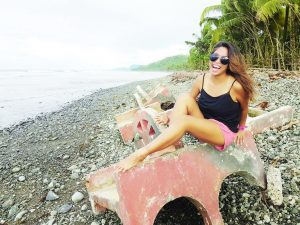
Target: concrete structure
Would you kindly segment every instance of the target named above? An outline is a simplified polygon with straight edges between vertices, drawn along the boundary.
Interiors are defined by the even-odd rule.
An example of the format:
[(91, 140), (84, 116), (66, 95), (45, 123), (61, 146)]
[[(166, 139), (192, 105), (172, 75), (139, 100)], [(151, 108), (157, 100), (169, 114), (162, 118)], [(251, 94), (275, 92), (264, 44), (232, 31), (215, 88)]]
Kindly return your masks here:
[[(247, 120), (250, 131), (246, 131), (246, 137), (242, 146), (231, 145), (224, 151), (218, 151), (208, 144), (199, 144), (191, 146), (183, 146), (181, 142), (148, 156), (142, 163), (126, 172), (119, 172), (114, 165), (89, 174), (86, 184), (93, 212), (97, 214), (107, 209), (115, 211), (119, 216), (124, 225), (152, 225), (161, 208), (172, 200), (183, 197), (187, 198), (194, 204), (201, 214), (206, 225), (220, 225), (224, 224), (219, 208), (219, 194), (222, 183), (226, 177), (232, 174), (239, 174), (245, 177), (249, 182), (266, 189), (267, 185), (263, 162), (257, 149), (252, 135), (262, 132), (267, 129), (282, 126), (292, 120), (293, 107), (287, 106), (270, 112), (252, 110), (252, 114), (258, 115)], [(161, 111), (160, 102), (156, 101), (150, 105), (146, 106), (138, 99), (140, 107), (116, 116), (117, 121), (124, 143), (134, 141), (137, 149), (149, 143), (161, 133), (164, 127), (155, 123), (153, 119), (156, 114)], [(147, 102), (151, 102), (151, 95), (138, 89)]]
[(180, 197), (186, 197), (195, 205), (204, 218), (205, 224), (218, 225), (224, 224), (219, 209), (219, 193), (223, 180), (228, 176), (232, 174), (240, 174), (246, 178), (250, 182), (260, 186), (266, 189), (266, 183), (263, 164), (251, 134), (249, 131), (244, 146), (231, 146), (225, 151), (221, 152), (206, 144), (200, 144), (196, 146), (188, 146), (166, 153), (161, 156), (149, 157), (140, 165), (125, 172), (118, 172), (115, 165), (102, 169), (90, 174), (87, 179), (87, 187), (94, 214), (102, 211), (106, 208), (115, 211), (119, 216), (124, 225), (152, 225), (157, 215), (162, 207), (169, 202)]

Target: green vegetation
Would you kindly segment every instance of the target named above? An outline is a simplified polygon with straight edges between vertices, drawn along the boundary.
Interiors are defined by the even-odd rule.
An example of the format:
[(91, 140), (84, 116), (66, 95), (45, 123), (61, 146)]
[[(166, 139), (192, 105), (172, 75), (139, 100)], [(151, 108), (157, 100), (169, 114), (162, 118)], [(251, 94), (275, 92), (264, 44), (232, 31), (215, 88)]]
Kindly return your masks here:
[[(211, 6), (206, 8), (201, 15), (200, 24), (202, 28), (200, 36), (196, 38), (196, 42), (185, 42), (192, 46), (187, 64), (193, 69), (207, 69), (207, 63), (208, 55), (214, 45), (221, 40), (226, 40), (231, 42), (239, 47), (248, 64), (253, 67), (266, 67), (280, 69), (298, 70), (300, 66), (299, 55), (300, 57), (300, 0), (241, 0), (243, 1), (222, 0), (220, 5)], [(218, 16), (212, 16), (216, 11)]]
[(146, 65), (137, 65), (131, 66), (131, 68), (129, 69), (136, 71), (173, 71), (186, 70), (188, 67), (188, 56), (182, 55), (178, 55), (176, 56), (168, 57), (150, 64)]

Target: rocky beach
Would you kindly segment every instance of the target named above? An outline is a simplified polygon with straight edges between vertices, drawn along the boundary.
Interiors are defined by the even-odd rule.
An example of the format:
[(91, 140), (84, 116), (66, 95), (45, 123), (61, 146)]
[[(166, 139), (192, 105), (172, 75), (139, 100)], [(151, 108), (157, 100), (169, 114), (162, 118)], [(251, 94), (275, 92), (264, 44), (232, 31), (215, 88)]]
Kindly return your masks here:
[[(85, 176), (91, 172), (117, 162), (134, 151), (134, 145), (124, 145), (117, 127), (114, 116), (138, 106), (133, 96), (137, 84), (149, 91), (160, 83), (168, 87), (176, 98), (181, 93), (189, 90), (197, 72), (188, 77), (185, 72), (157, 79), (132, 83), (108, 89), (100, 90), (88, 96), (67, 105), (58, 111), (46, 114), (42, 114), (0, 131), (0, 224), (5, 225), (17, 224), (40, 225), (69, 224), (82, 225), (86, 224), (97, 225), (116, 225), (121, 224), (120, 220), (114, 212), (108, 211), (100, 215), (94, 216), (92, 212), (85, 186)], [(295, 72), (282, 72), (256, 69), (251, 71), (257, 84), (258, 96), (251, 106), (258, 107), (259, 103), (265, 102), (263, 109), (269, 111), (276, 109), (281, 106), (290, 105), (295, 109), (293, 124), (283, 129), (272, 129), (255, 136), (256, 143), (266, 167), (271, 164), (280, 169), (283, 183), (283, 204), (279, 206), (274, 206), (268, 197), (265, 201), (259, 188), (248, 184), (242, 177), (234, 176), (227, 178), (222, 187), (220, 198), (220, 206), (225, 224), (230, 225), (238, 224), (245, 225), (265, 224), (276, 225), (300, 225), (300, 123), (296, 122), (300, 120), (300, 74)], [(199, 217), (193, 206), (182, 200), (175, 202), (172, 206), (164, 208), (156, 221), (156, 225), (201, 224), (197, 218)], [(195, 143), (195, 139), (187, 135), (183, 141), (188, 144)]]

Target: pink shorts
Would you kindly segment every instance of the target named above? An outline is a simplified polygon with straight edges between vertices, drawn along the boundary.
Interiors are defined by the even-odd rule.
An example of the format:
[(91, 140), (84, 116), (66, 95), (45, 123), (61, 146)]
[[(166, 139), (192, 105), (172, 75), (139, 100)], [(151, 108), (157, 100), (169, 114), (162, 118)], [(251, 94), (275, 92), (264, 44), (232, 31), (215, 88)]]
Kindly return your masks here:
[(236, 133), (232, 132), (226, 125), (221, 122), (218, 121), (214, 119), (208, 119), (211, 121), (217, 124), (220, 128), (222, 133), (223, 133), (224, 137), (224, 145), (220, 146), (215, 146), (216, 149), (222, 151), (228, 147), (234, 140), (236, 136)]

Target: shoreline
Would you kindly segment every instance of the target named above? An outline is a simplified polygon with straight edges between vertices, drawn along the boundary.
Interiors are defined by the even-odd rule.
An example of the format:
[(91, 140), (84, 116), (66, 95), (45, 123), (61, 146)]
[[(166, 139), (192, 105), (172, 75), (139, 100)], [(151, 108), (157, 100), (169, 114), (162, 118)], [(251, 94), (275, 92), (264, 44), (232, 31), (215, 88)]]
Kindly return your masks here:
[[(64, 106), (100, 90), (118, 86), (141, 80), (163, 77), (169, 75), (169, 72), (107, 72), (100, 71), (96, 72), (85, 72), (87, 73), (80, 72), (76, 73), (72, 72), (58, 72), (60, 73), (47, 72), (46, 75), (36, 72), (20, 73), (22, 74), (15, 73), (12, 77), (7, 75), (6, 73), (0, 74), (3, 80), (0, 102), (0, 130), (6, 128), (10, 127), (34, 118), (34, 117), (43, 113), (50, 113), (62, 109)], [(62, 80), (59, 84), (55, 84), (55, 80)], [(13, 82), (15, 78), (17, 81)], [(63, 78), (60, 76), (66, 76)]]
[[(40, 115), (0, 131), (0, 224), (15, 224), (14, 219), (18, 213), (25, 212), (18, 222), (23, 221), (23, 224), (45, 224), (54, 219), (56, 224), (90, 224), (94, 221), (105, 224), (121, 224), (115, 213), (109, 211), (96, 217), (92, 214), (85, 186), (85, 176), (94, 170), (111, 165), (134, 151), (133, 145), (124, 145), (121, 138), (114, 119), (114, 115), (127, 111), (137, 105), (133, 96), (137, 83), (148, 91), (160, 82), (166, 85), (175, 97), (189, 89), (194, 78), (176, 77), (170, 75), (165, 77), (143, 81), (139, 81), (107, 89), (102, 89), (80, 99), (73, 101), (57, 111)], [(256, 143), (266, 166), (270, 164), (276, 160), (282, 174), (283, 184), (284, 205), (280, 207), (271, 206), (267, 207), (262, 203), (260, 196), (260, 190), (238, 177), (228, 178), (222, 187), (220, 198), (220, 207), (225, 222), (229, 225), (237, 224), (241, 221), (245, 224), (269, 224), (273, 222), (277, 224), (296, 224), (299, 220), (300, 211), (295, 206), (300, 203), (300, 189), (300, 150), (299, 142), (300, 130), (299, 125), (294, 125), (286, 131), (280, 131), (275, 128), (255, 137)], [(289, 104), (295, 108), (294, 119), (300, 119), (299, 78), (290, 78), (286, 79), (282, 78), (271, 80), (265, 72), (256, 75), (256, 80), (260, 85), (260, 95), (258, 101), (266, 101), (270, 103), (267, 111)], [(72, 203), (71, 198), (76, 191), (83, 193), (84, 197), (79, 203)], [(60, 197), (52, 201), (46, 201), (45, 198), (50, 189)], [(59, 213), (59, 207), (72, 204), (70, 211), (63, 213)], [(187, 221), (194, 219), (187, 208), (184, 214)], [(187, 136), (183, 139), (186, 143), (193, 144), (195, 140)], [(158, 224), (175, 224), (170, 222)], [(6, 202), (11, 199), (10, 204)]]

